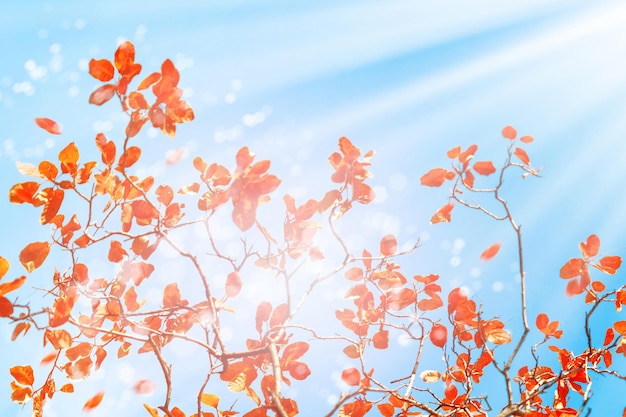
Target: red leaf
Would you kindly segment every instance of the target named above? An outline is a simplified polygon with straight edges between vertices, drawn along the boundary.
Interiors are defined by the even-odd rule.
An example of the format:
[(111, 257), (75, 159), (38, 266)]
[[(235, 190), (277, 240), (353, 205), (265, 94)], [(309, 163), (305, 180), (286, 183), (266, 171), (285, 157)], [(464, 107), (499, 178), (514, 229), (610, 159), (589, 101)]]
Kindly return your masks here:
[(256, 325), (256, 329), (260, 334), (262, 331), (262, 324), (269, 320), (272, 311), (272, 307), (270, 303), (266, 301), (262, 301), (257, 307), (255, 318)]
[(350, 368), (342, 371), (342, 373), (341, 377), (344, 383), (345, 382), (347, 385), (352, 386), (359, 386), (360, 382), (360, 372), (355, 368)]
[(103, 398), (104, 394), (104, 392), (99, 392), (88, 400), (84, 405), (82, 410), (84, 411), (82, 412), (88, 412), (92, 410), (98, 406), (101, 402)]
[(604, 341), (603, 346), (607, 346), (613, 341), (615, 334), (614, 336), (614, 332), (612, 328), (607, 328)]
[(599, 250), (600, 244), (600, 240), (598, 236), (593, 234), (587, 238), (586, 242), (580, 242), (579, 247), (585, 259), (596, 256)]
[(580, 258), (571, 258), (560, 270), (560, 277), (564, 279), (568, 279), (576, 277), (581, 275), (583, 268), (585, 264), (584, 260)]
[(434, 324), (429, 334), (429, 338), (434, 345), (441, 348), (447, 343), (447, 328), (440, 324)]
[(106, 59), (97, 60), (92, 58), (89, 63), (89, 72), (92, 76), (98, 80), (103, 82), (107, 82), (113, 79), (115, 70), (112, 63)]
[(392, 310), (399, 311), (415, 303), (417, 297), (415, 291), (411, 289), (407, 288), (402, 288), (398, 291), (393, 291), (387, 298), (388, 309)]
[(461, 147), (459, 146), (457, 146), (447, 151), (447, 154), (448, 158), (453, 159), (457, 159), (461, 152)]
[(511, 126), (507, 126), (502, 129), (502, 136), (505, 138), (512, 140), (516, 138), (517, 134), (517, 132), (515, 128)]
[(549, 321), (548, 317), (545, 313), (541, 313), (537, 316), (536, 321), (536, 325), (539, 330), (542, 331), (547, 328)]
[(431, 224), (434, 224), (442, 222), (450, 222), (451, 220), (451, 212), (454, 207), (454, 204), (450, 203), (448, 203), (440, 208), (433, 216), (430, 221)]
[(495, 167), (491, 161), (479, 161), (481, 162), (477, 162), (473, 165), (474, 169), (478, 174), (486, 176), (490, 175), (496, 171)]
[(134, 63), (135, 57), (135, 52), (134, 45), (128, 41), (123, 41), (119, 46), (116, 51), (114, 56), (114, 60), (115, 66), (120, 74), (126, 77), (132, 78), (139, 73), (141, 69), (140, 65)]
[(91, 93), (88, 103), (100, 106), (110, 100), (115, 94), (115, 86), (111, 84), (106, 84), (99, 87)]
[(3, 296), (0, 296), (0, 317), (10, 317), (13, 313), (14, 309), (13, 305), (8, 299)]
[(20, 262), (26, 269), (29, 273), (40, 267), (45, 260), (50, 250), (50, 246), (48, 242), (33, 242), (26, 246), (20, 253), (19, 258)]
[(227, 275), (225, 291), (228, 297), (234, 297), (240, 293), (242, 285), (242, 281), (239, 272), (233, 271)]
[(455, 174), (442, 168), (434, 168), (420, 178), (420, 183), (425, 186), (432, 187), (438, 187), (442, 185), (446, 180), (450, 180), (454, 178)]
[(617, 256), (606, 256), (601, 259), (599, 264), (593, 264), (593, 266), (602, 271), (608, 274), (615, 274), (618, 268), (620, 268), (622, 261), (621, 257)]
[(524, 164), (529, 165), (530, 165), (530, 162), (529, 157), (525, 151), (521, 148), (515, 148), (514, 155), (524, 163)]
[(52, 120), (48, 118), (35, 118), (34, 120), (38, 126), (46, 131), (51, 134), (55, 134), (57, 135), (61, 134), (61, 128), (59, 124), (53, 120)]
[(391, 256), (395, 254), (397, 249), (397, 241), (394, 235), (388, 234), (383, 237), (380, 242), (380, 251), (382, 255), (387, 257)]
[(480, 258), (483, 261), (488, 261), (495, 257), (499, 251), (501, 246), (501, 242), (497, 242), (486, 249), (481, 253)]

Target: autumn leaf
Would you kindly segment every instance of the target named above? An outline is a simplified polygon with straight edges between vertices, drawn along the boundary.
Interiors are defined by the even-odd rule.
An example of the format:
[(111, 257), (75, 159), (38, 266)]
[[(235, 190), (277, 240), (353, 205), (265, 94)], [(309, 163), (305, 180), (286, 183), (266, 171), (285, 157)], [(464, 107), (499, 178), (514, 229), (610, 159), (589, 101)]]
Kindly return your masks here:
[(523, 148), (515, 148), (514, 153), (514, 155), (524, 163), (524, 164), (529, 165), (530, 165), (530, 160), (528, 155)]
[(99, 87), (91, 93), (89, 99), (89, 103), (100, 106), (110, 100), (115, 94), (116, 89), (114, 85), (110, 84), (106, 84)]
[(10, 373), (13, 377), (19, 384), (24, 385), (30, 386), (34, 384), (34, 375), (33, 370), (31, 366), (15, 366), (10, 368)]
[(96, 394), (92, 397), (84, 404), (83, 408), (83, 412), (87, 412), (91, 411), (98, 406), (101, 402), (103, 398), (104, 394), (104, 392), (103, 391)]
[(395, 236), (391, 234), (383, 236), (380, 242), (380, 251), (382, 255), (387, 257), (392, 256), (396, 253), (397, 247), (397, 242)]
[(504, 127), (502, 130), (502, 135), (504, 138), (512, 140), (516, 138), (517, 134), (517, 132), (515, 128), (509, 125), (509, 126)]
[(568, 279), (580, 276), (585, 266), (584, 260), (580, 258), (571, 258), (560, 270), (560, 277), (564, 279)]
[(495, 257), (499, 251), (501, 246), (501, 242), (497, 242), (492, 245), (486, 249), (481, 253), (480, 258), (483, 261), (488, 261)]
[(420, 377), (424, 382), (429, 383), (433, 383), (439, 381), (439, 380), (441, 376), (440, 372), (439, 372), (435, 370), (427, 370), (420, 373)]
[(242, 281), (239, 272), (233, 271), (227, 275), (225, 290), (227, 296), (232, 298), (239, 294), (241, 290), (242, 285)]
[(446, 327), (437, 323), (433, 325), (433, 326), (429, 334), (429, 338), (434, 345), (441, 348), (447, 343), (447, 336), (448, 332)]
[(47, 242), (34, 242), (29, 244), (20, 252), (19, 257), (20, 262), (26, 269), (30, 273), (42, 265), (48, 255), (50, 248), (50, 244)]
[(209, 407), (217, 408), (219, 404), (219, 396), (212, 394), (206, 393), (202, 393), (201, 398), (201, 402), (205, 405)]
[(430, 221), (431, 224), (435, 224), (443, 222), (451, 222), (451, 212), (454, 208), (454, 204), (448, 203), (440, 208), (432, 217)]
[(7, 259), (1, 256), (0, 257), (0, 278), (1, 280), (10, 267), (10, 264)]
[(389, 331), (385, 330), (380, 330), (376, 333), (375, 333), (372, 339), (373, 344), (375, 348), (380, 349), (387, 349), (389, 344)]
[(611, 275), (615, 274), (618, 269), (620, 268), (622, 261), (621, 257), (617, 256), (608, 256), (601, 258), (599, 264), (593, 264), (594, 267), (606, 273)]
[(342, 371), (341, 378), (343, 382), (350, 386), (359, 386), (360, 382), (360, 372), (355, 368), (349, 368)]
[(442, 185), (446, 180), (454, 179), (456, 173), (440, 168), (434, 168), (420, 178), (420, 183), (425, 186), (432, 187), (438, 187)]
[(490, 161), (480, 161), (475, 163), (473, 167), (476, 172), (481, 175), (486, 176), (493, 174), (496, 170), (496, 169), (492, 162)]
[(586, 242), (582, 242), (579, 244), (579, 248), (585, 259), (590, 258), (596, 256), (599, 250), (600, 244), (600, 240), (598, 236), (593, 234), (587, 238)]
[(98, 80), (103, 82), (107, 82), (113, 79), (115, 70), (112, 63), (106, 59), (95, 60), (97, 59), (91, 59), (89, 63), (89, 72), (92, 76)]
[(48, 118), (35, 118), (35, 123), (41, 128), (51, 134), (59, 135), (62, 133), (60, 125), (56, 122), (55, 121)]
[(8, 299), (3, 296), (0, 296), (0, 317), (10, 317), (13, 313), (14, 309), (13, 305)]

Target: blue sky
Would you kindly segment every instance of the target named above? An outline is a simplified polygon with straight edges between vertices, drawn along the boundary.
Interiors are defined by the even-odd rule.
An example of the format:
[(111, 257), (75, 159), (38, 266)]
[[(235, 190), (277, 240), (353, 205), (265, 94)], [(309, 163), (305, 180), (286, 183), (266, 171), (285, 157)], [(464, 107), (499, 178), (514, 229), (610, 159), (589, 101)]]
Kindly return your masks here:
[[(564, 298), (564, 282), (558, 278), (558, 268), (577, 253), (577, 244), (593, 232), (601, 237), (603, 255), (624, 255), (626, 226), (624, 185), (626, 111), (626, 6), (621, 1), (479, 1), (471, 3), (447, 0), (436, 2), (398, 1), (251, 1), (115, 2), (69, 2), (4, 2), (0, 7), (0, 173), (3, 192), (24, 179), (15, 168), (15, 161), (36, 163), (42, 159), (53, 160), (66, 143), (74, 140), (87, 155), (97, 131), (116, 136), (124, 123), (112, 102), (99, 109), (86, 103), (97, 82), (86, 72), (89, 58), (110, 58), (120, 40), (134, 41), (145, 73), (157, 69), (164, 58), (171, 58), (181, 71), (181, 85), (196, 114), (195, 122), (181, 127), (174, 142), (151, 130), (140, 137), (150, 148), (138, 170), (164, 179), (167, 155), (181, 151), (184, 159), (168, 172), (173, 181), (185, 181), (194, 155), (228, 164), (241, 146), (247, 145), (263, 159), (272, 159), (274, 169), (286, 180), (280, 190), (302, 198), (323, 190), (318, 178), (328, 178), (326, 158), (344, 135), (364, 150), (375, 149), (372, 184), (376, 187), (378, 202), (358, 210), (363, 218), (343, 230), (355, 241), (371, 241), (374, 248), (381, 235), (391, 230), (404, 245), (421, 236), (425, 245), (406, 261), (407, 274), (440, 272), (444, 288), (463, 285), (484, 302), (485, 310), (498, 315), (515, 331), (517, 313), (508, 309), (507, 301), (516, 296), (514, 237), (509, 229), (459, 209), (452, 224), (433, 227), (427, 223), (434, 211), (445, 202), (445, 193), (419, 187), (419, 177), (431, 168), (446, 165), (445, 151), (457, 145), (479, 144), (478, 157), (502, 162), (506, 144), (499, 131), (506, 125), (514, 125), (522, 135), (533, 135), (536, 141), (527, 147), (532, 162), (543, 169), (541, 179), (511, 177), (507, 196), (524, 231), (532, 318), (542, 310), (571, 327), (584, 316), (581, 300)], [(0, 253), (13, 261), (9, 276), (22, 274), (15, 258), (16, 249), (46, 237), (48, 232), (35, 226), (36, 211), (3, 202), (0, 223)], [(94, 388), (129, 384), (141, 374), (134, 363), (124, 362), (86, 382), (74, 399), (80, 405)], [(0, 370), (36, 355), (37, 336), (4, 347)], [(614, 391), (608, 379), (594, 386), (593, 415), (613, 415), (624, 407), (606, 400)], [(63, 136), (51, 138), (33, 124), (33, 117), (49, 117), (63, 124)], [(308, 394), (311, 404), (325, 404), (333, 383), (322, 377)], [(19, 416), (19, 406), (8, 404), (9, 374), (0, 376), (0, 411)], [(481, 250), (495, 241), (503, 241), (503, 251), (488, 265), (477, 260)], [(92, 415), (118, 414), (128, 399), (119, 393), (117, 404), (109, 398)], [(580, 325), (568, 335), (573, 344), (581, 341)], [(9, 327), (0, 325), (2, 343), (8, 343)], [(51, 417), (62, 415), (60, 406), (52, 405), (48, 411)], [(623, 274), (604, 280), (616, 284)], [(47, 279), (43, 273), (32, 278)]]

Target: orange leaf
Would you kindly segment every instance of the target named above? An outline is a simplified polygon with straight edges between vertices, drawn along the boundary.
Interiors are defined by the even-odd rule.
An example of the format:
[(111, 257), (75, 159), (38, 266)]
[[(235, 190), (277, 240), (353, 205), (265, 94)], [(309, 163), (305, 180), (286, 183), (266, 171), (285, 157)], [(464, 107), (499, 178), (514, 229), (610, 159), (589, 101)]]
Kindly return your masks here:
[(4, 276), (10, 267), (10, 264), (6, 258), (0, 256), (0, 280)]
[(383, 236), (380, 242), (380, 251), (382, 255), (387, 257), (391, 256), (395, 254), (397, 249), (397, 241), (394, 235), (390, 234)]
[(432, 187), (438, 187), (442, 185), (446, 180), (450, 180), (454, 178), (455, 174), (442, 168), (436, 168), (432, 169), (420, 178), (420, 183), (425, 186)]
[(46, 131), (51, 134), (55, 134), (57, 135), (61, 134), (61, 128), (59, 124), (53, 120), (52, 120), (48, 118), (35, 118), (34, 120), (38, 126)]
[(33, 182), (25, 182), (23, 183), (16, 184), (9, 190), (9, 198), (10, 202), (17, 204), (28, 203), (33, 204), (34, 195), (37, 191), (40, 185), (39, 183)]
[(15, 341), (20, 334), (24, 333), (25, 336), (31, 326), (30, 323), (26, 322), (19, 322), (15, 327), (13, 333), (12, 331), (11, 341)]
[(74, 388), (73, 384), (69, 383), (66, 383), (58, 390), (65, 393), (72, 393), (74, 392)]
[(505, 138), (512, 140), (516, 138), (517, 134), (517, 132), (515, 128), (511, 126), (507, 126), (502, 129), (502, 136)]
[(352, 386), (359, 386), (360, 382), (360, 372), (355, 368), (350, 368), (342, 371), (342, 373), (341, 377), (344, 383), (345, 382), (347, 385)]
[(564, 279), (568, 279), (576, 277), (581, 275), (583, 268), (585, 264), (584, 260), (580, 258), (571, 258), (560, 270), (560, 277)]
[(175, 307), (181, 303), (181, 295), (177, 283), (170, 283), (165, 287), (163, 295), (163, 307)]
[(242, 281), (240, 275), (237, 271), (232, 271), (234, 272), (229, 273), (226, 280), (225, 292), (228, 297), (234, 297), (240, 293), (242, 285)]
[(593, 234), (587, 238), (586, 242), (580, 242), (579, 247), (585, 259), (596, 256), (599, 250), (600, 244), (600, 240), (598, 236)]
[(479, 161), (474, 164), (474, 169), (478, 174), (486, 176), (490, 175), (496, 171), (495, 167), (491, 161)]
[(457, 158), (460, 155), (461, 151), (461, 147), (459, 146), (457, 146), (447, 151), (447, 154), (448, 158), (453, 159)]
[(30, 273), (42, 265), (48, 255), (50, 250), (50, 246), (48, 242), (33, 242), (28, 245), (20, 252), (19, 257), (20, 262), (26, 269)]
[(119, 46), (116, 51), (114, 56), (114, 60), (115, 66), (120, 74), (124, 76), (131, 77), (135, 76), (140, 72), (141, 66), (137, 67), (139, 65), (134, 63), (135, 57), (135, 52), (134, 45), (129, 41), (123, 41)]
[(31, 366), (15, 366), (10, 369), (10, 373), (19, 384), (29, 386), (34, 384), (34, 375), (33, 370)]
[(593, 264), (593, 266), (605, 273), (610, 274), (615, 274), (618, 268), (620, 268), (622, 261), (621, 257), (617, 256), (606, 256), (601, 259), (599, 264)]
[(507, 344), (511, 342), (512, 338), (511, 334), (506, 329), (497, 328), (489, 331), (487, 335), (487, 340), (492, 343), (501, 345), (502, 344)]
[(541, 313), (537, 316), (536, 321), (536, 325), (539, 330), (543, 331), (548, 326), (549, 320), (548, 316), (544, 313)]
[(62, 329), (56, 330), (46, 330), (44, 334), (44, 340), (50, 342), (55, 349), (59, 350), (71, 346), (72, 342), (72, 337), (67, 331)]
[(524, 163), (524, 164), (529, 165), (530, 165), (530, 162), (529, 157), (525, 151), (521, 148), (515, 148), (514, 155)]
[(620, 335), (625, 336), (626, 336), (626, 321), (616, 321), (613, 326), (614, 328)]
[(111, 84), (106, 84), (101, 86), (92, 92), (89, 98), (89, 103), (100, 106), (110, 100), (115, 94), (115, 86)]
[(127, 148), (125, 152), (120, 156), (116, 170), (121, 172), (125, 169), (133, 165), (139, 158), (141, 154), (141, 148), (134, 146), (130, 146), (132, 147)]
[(97, 60), (92, 58), (89, 63), (89, 72), (92, 76), (98, 80), (103, 82), (107, 82), (111, 80), (114, 76), (114, 69), (113, 65), (109, 60), (105, 59)]
[(110, 243), (110, 248), (108, 254), (108, 261), (115, 263), (122, 261), (124, 256), (128, 256), (127, 252), (122, 246), (121, 242), (113, 239)]
[(2, 284), (0, 284), (0, 296), (2, 296), (17, 289), (22, 286), (22, 285), (26, 279), (26, 275), (16, 279), (10, 282)]
[(434, 345), (441, 348), (447, 343), (447, 329), (444, 325), (438, 324), (434, 324), (429, 334), (429, 338)]
[(201, 398), (201, 402), (207, 406), (210, 407), (217, 408), (219, 404), (219, 396), (218, 396), (214, 394), (202, 393)]
[(71, 142), (63, 149), (59, 152), (58, 158), (61, 163), (61, 171), (64, 173), (70, 173), (72, 176), (76, 171), (77, 167), (76, 165), (79, 158), (79, 152), (74, 142)]
[(532, 136), (524, 136), (520, 138), (520, 141), (524, 143), (530, 143), (534, 140)]
[(448, 203), (439, 209), (433, 216), (430, 221), (431, 224), (434, 224), (442, 222), (450, 222), (451, 220), (451, 212), (454, 207), (454, 204), (450, 203)]
[(154, 72), (149, 75), (141, 81), (137, 88), (137, 90), (143, 90), (149, 87), (156, 82), (161, 78), (161, 74), (157, 72)]
[(387, 300), (388, 308), (391, 310), (399, 311), (415, 303), (417, 297), (416, 293), (413, 289), (407, 288), (402, 288), (398, 291), (394, 291), (388, 296)]
[(88, 400), (84, 405), (83, 408), (83, 412), (87, 412), (90, 411), (98, 406), (101, 402), (103, 398), (104, 394), (104, 392), (99, 392)]
[(483, 261), (488, 261), (495, 257), (499, 251), (501, 246), (501, 242), (497, 242), (489, 247), (481, 253), (480, 258)]
[(0, 317), (10, 317), (13, 313), (14, 309), (13, 305), (8, 299), (3, 296), (0, 296)]

